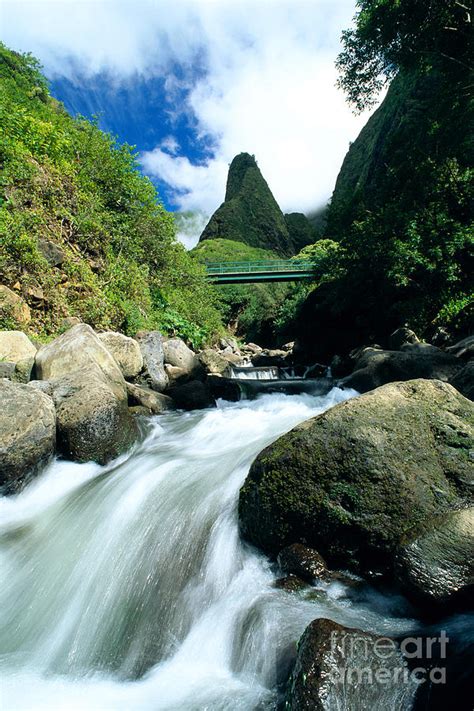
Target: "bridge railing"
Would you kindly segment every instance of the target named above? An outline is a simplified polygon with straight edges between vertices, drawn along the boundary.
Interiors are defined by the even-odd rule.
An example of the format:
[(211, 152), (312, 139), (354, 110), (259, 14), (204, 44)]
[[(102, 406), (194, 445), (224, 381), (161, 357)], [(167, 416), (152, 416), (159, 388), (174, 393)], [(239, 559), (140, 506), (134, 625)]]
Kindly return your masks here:
[(246, 262), (205, 262), (207, 273), (211, 276), (230, 274), (259, 273), (280, 272), (307, 272), (312, 271), (312, 263), (307, 260), (293, 260), (289, 259), (285, 260), (270, 260)]

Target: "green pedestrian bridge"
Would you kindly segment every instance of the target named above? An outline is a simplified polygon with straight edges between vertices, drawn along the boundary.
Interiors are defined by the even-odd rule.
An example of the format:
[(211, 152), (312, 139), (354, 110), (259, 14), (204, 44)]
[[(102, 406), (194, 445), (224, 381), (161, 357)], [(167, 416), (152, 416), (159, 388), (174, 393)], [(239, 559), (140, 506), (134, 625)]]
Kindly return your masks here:
[(238, 262), (209, 262), (205, 264), (209, 280), (216, 285), (234, 284), (243, 284), (261, 282), (276, 282), (306, 280), (314, 278), (313, 264), (306, 260), (299, 260), (283, 259), (281, 260), (274, 260)]

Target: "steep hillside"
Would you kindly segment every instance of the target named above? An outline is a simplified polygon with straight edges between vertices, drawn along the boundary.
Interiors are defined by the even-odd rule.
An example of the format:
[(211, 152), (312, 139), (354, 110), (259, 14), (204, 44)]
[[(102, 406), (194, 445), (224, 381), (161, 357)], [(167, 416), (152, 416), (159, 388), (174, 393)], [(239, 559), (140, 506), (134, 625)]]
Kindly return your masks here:
[(275, 251), (278, 255), (288, 256), (294, 254), (295, 250), (290, 237), (285, 219), (257, 165), (255, 158), (246, 153), (241, 153), (233, 159), (229, 169), (225, 200), (211, 218), (200, 237), (200, 241), (218, 238), (242, 242), (250, 246)]
[(291, 213), (283, 215), (287, 226), (291, 241), (294, 247), (296, 254), (305, 247), (314, 243), (319, 239), (320, 234), (316, 228), (311, 223), (307, 217), (302, 213)]
[[(320, 359), (370, 341), (383, 342), (390, 331), (406, 322), (422, 335), (431, 338), (440, 328), (460, 337), (472, 328), (474, 301), (474, 214), (474, 102), (466, 81), (466, 68), (453, 62), (434, 62), (432, 68), (401, 70), (392, 83), (385, 99), (350, 148), (340, 172), (329, 211), (326, 236), (339, 243), (330, 278), (310, 295), (300, 314), (296, 331), (311, 352)], [(324, 339), (317, 342), (311, 333), (325, 333)]]
[(47, 83), (33, 57), (12, 52), (0, 44), (0, 162), (1, 166), (0, 189), (0, 281), (2, 285), (0, 309), (0, 328), (13, 328), (30, 313), (29, 329), (33, 334), (46, 336), (60, 331), (64, 317), (76, 316), (98, 328), (113, 328), (132, 333), (142, 328), (155, 327), (181, 335), (197, 344), (221, 329), (220, 317), (215, 305), (215, 292), (206, 282), (204, 271), (176, 241), (172, 216), (164, 210), (150, 181), (138, 172), (134, 152), (81, 117), (74, 119), (49, 95)]

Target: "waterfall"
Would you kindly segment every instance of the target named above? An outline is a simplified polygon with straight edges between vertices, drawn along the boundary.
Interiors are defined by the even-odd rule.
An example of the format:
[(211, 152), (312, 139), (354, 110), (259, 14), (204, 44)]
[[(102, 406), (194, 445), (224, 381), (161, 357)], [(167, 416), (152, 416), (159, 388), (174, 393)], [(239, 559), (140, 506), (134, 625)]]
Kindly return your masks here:
[[(5, 711), (67, 710), (72, 711), (180, 711), (273, 709), (299, 637), (310, 621), (323, 615), (346, 625), (396, 636), (413, 628), (414, 621), (400, 614), (400, 599), (371, 592), (357, 599), (340, 583), (322, 583), (308, 593), (290, 594), (274, 586), (276, 571), (267, 558), (238, 539), (237, 497), (254, 456), (284, 431), (354, 394), (334, 389), (326, 396), (272, 394), (237, 403), (219, 403), (218, 409), (187, 413), (172, 413), (149, 420), (146, 438), (132, 452), (107, 467), (56, 460), (18, 496), (0, 499), (0, 643), (3, 701)], [(390, 708), (408, 708), (395, 698)]]
[(279, 368), (275, 366), (259, 367), (254, 367), (248, 366), (238, 367), (234, 366), (231, 370), (231, 378), (245, 380), (275, 380), (279, 378)]

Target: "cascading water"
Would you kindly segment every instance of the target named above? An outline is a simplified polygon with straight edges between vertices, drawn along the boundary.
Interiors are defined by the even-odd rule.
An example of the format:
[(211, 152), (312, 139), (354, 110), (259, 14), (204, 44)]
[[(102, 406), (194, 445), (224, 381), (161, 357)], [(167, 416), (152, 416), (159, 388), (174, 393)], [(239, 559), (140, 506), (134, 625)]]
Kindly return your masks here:
[[(336, 389), (324, 397), (267, 395), (253, 401), (220, 404), (217, 409), (190, 413), (173, 413), (150, 420), (148, 436), (132, 453), (107, 467), (56, 461), (19, 496), (1, 499), (0, 556), (0, 641), (3, 682), (3, 710), (93, 711), (274, 709), (278, 682), (284, 680), (288, 654), (308, 623), (316, 617), (329, 617), (347, 625), (388, 634), (401, 634), (412, 628), (415, 621), (398, 616), (399, 599), (376, 596), (355, 600), (341, 583), (322, 584), (307, 594), (291, 594), (273, 586), (276, 576), (268, 559), (239, 540), (237, 520), (238, 493), (254, 456), (284, 431), (352, 395)], [(403, 708), (403, 688), (391, 708)]]

